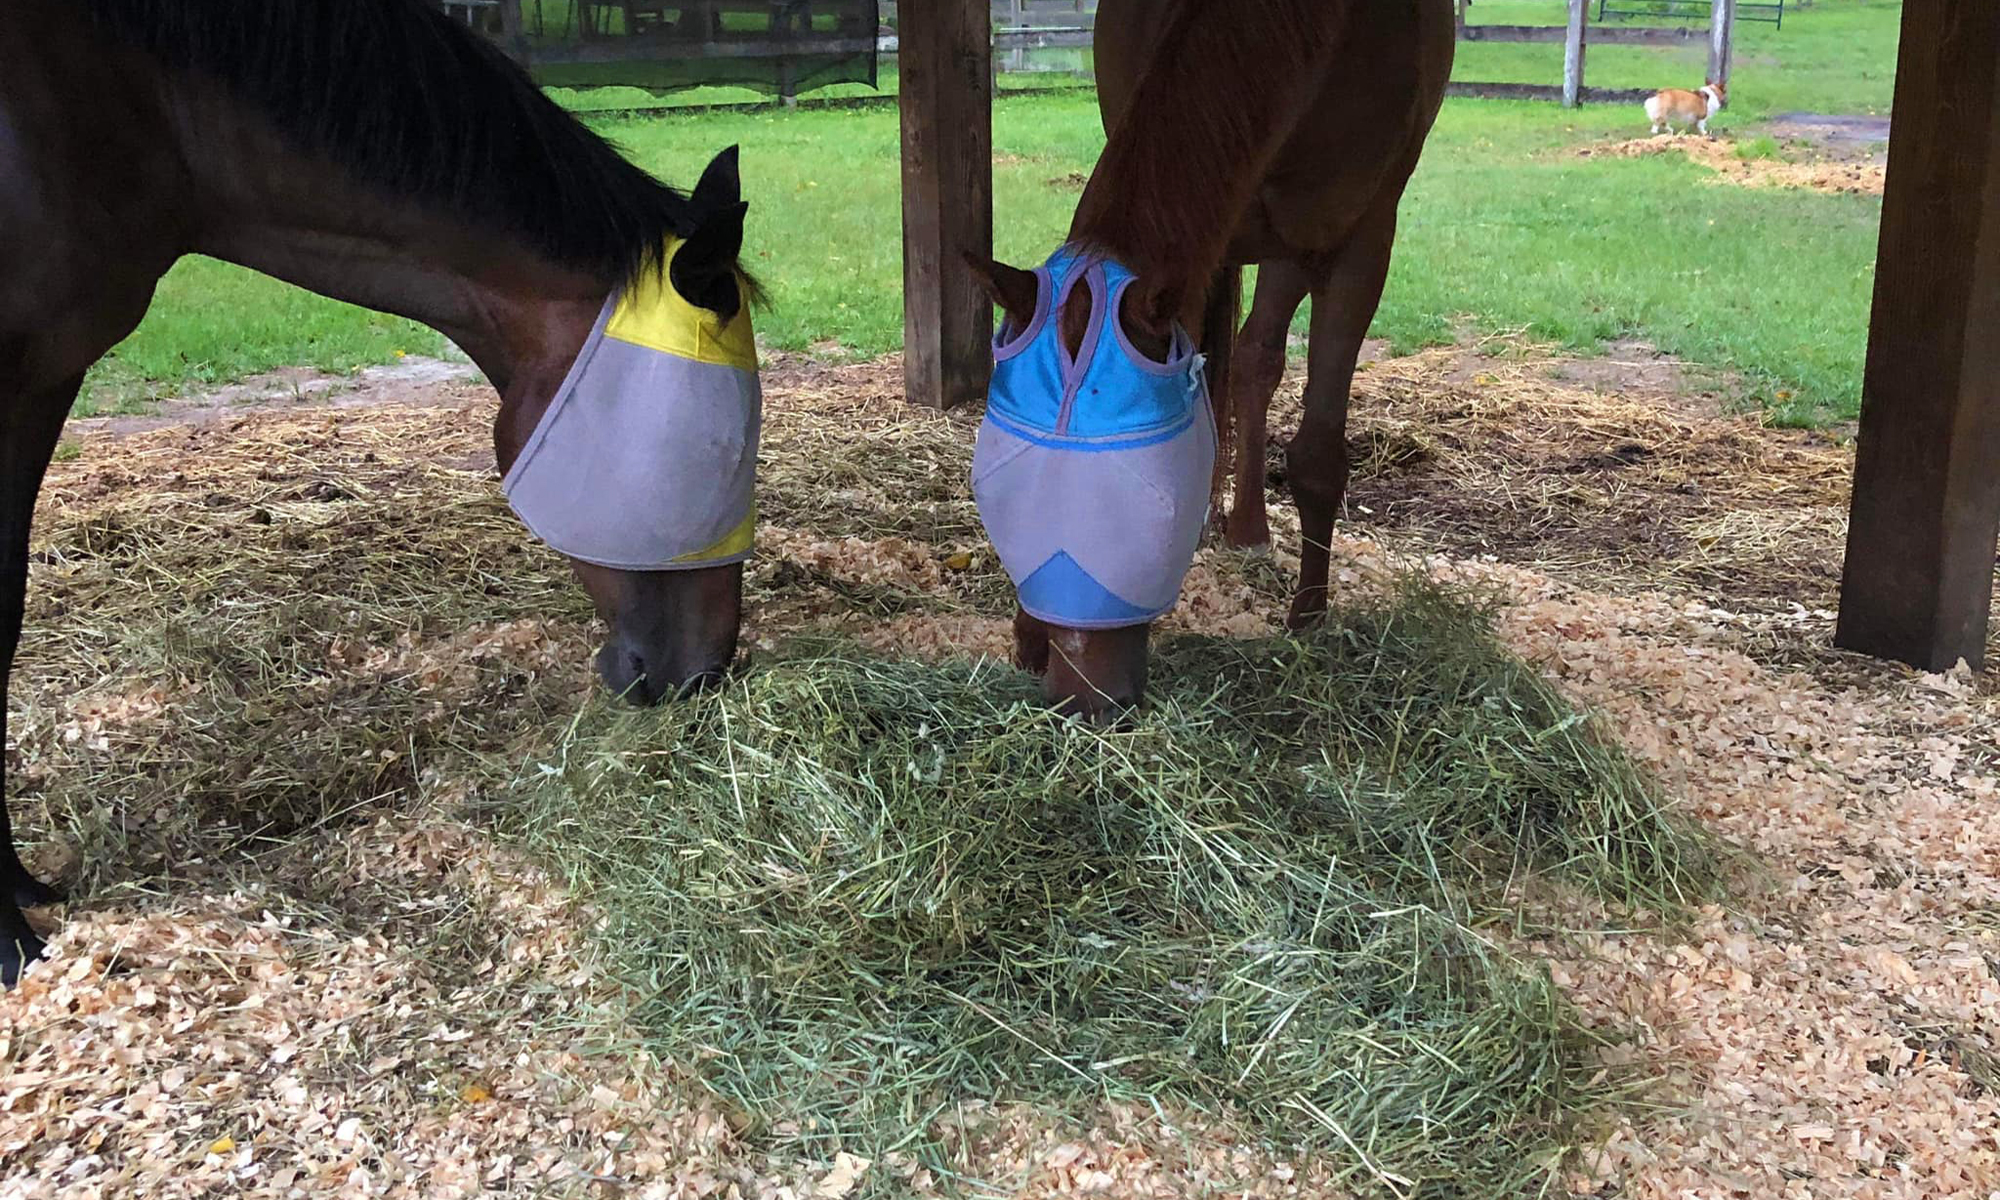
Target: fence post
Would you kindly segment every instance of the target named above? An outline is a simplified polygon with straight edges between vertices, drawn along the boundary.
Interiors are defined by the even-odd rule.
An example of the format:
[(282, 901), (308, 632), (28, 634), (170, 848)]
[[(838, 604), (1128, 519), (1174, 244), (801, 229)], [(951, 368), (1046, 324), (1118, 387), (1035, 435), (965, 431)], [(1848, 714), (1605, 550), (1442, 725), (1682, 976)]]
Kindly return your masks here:
[(1708, 79), (1727, 85), (1731, 70), (1733, 53), (1733, 33), (1736, 11), (1736, 0), (1712, 0)]
[(500, 0), (499, 11), (503, 43), (508, 53), (520, 60), (525, 57), (526, 43), (521, 0)]
[[(1569, 0), (1564, 60), (1563, 107), (1576, 108), (1581, 102), (1584, 74), (1586, 27), (1588, 11), (1588, 0)], [(1715, 0), (1721, 4), (1727, 0)]]

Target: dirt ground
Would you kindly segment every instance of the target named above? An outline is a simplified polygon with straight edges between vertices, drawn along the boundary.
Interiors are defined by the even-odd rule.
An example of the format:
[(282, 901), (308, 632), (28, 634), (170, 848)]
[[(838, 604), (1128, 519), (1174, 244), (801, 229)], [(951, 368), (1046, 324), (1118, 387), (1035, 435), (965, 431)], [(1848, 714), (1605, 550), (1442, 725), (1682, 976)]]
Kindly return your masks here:
[[(2000, 687), (1965, 673), (1925, 676), (1830, 648), (1852, 450), (1838, 434), (1767, 430), (1640, 345), (1581, 362), (1506, 342), (1394, 358), (1368, 353), (1351, 426), (1357, 479), (1334, 548), (1338, 586), (1360, 591), (1409, 564), (1500, 593), (1505, 640), (1592, 707), (1683, 803), (1751, 857), (1739, 898), (1678, 931), (1620, 931), (1585, 909), (1537, 944), (1562, 986), (1607, 1030), (1606, 1065), (1637, 1072), (1645, 1102), (1552, 1172), (1553, 1192), (1602, 1197), (1990, 1197), (2000, 1180)], [(938, 1182), (914, 1161), (785, 1161), (751, 1145), (669, 1065), (643, 1056), (563, 889), (459, 820), (450, 781), (434, 781), (237, 870), (189, 874), (177, 892), (105, 886), (60, 914), (54, 957), (0, 1004), (0, 1196), (412, 1196), (841, 1197), (867, 1179), (926, 1195)], [(191, 405), (172, 420), (79, 423), (39, 510), (35, 663), (19, 746), (54, 747), (33, 769), (100, 771), (108, 793), (135, 788), (110, 759), (123, 733), (172, 721), (186, 694), (98, 651), (77, 550), (136, 510), (210, 537), (221, 514), (367, 546), (396, 545), (395, 511), (454, 504), (507, 539), (485, 442), (492, 397), (477, 383), (392, 376), (330, 400)], [(749, 582), (752, 651), (800, 628), (844, 627), (891, 653), (1005, 653), (1008, 596), (964, 494), (974, 417), (904, 407), (895, 360), (835, 366), (783, 359), (770, 367), (760, 555)], [(1005, 1196), (1333, 1195), (1315, 1170), (1149, 1110), (1062, 1124), (971, 1105), (950, 1167)], [(392, 675), (455, 704), (469, 663), (587, 691), (591, 631), (572, 606), (329, 651), (329, 682)], [(1298, 539), (1274, 453), (1273, 553), (1204, 549), (1169, 627), (1254, 635), (1276, 628)], [(80, 851), (43, 829), (34, 861), (61, 874)], [(1296, 378), (1274, 418), (1274, 443), (1297, 421)]]
[(1861, 153), (1886, 160), (1886, 150), (1890, 137), (1891, 119), (1888, 115), (1790, 112), (1773, 117), (1767, 124), (1768, 131), (1775, 137), (1789, 141), (1811, 142), (1826, 147)]
[(1773, 126), (1773, 133), (1782, 139), (1776, 156), (1743, 158), (1734, 139), (1693, 135), (1658, 135), (1584, 147), (1573, 152), (1581, 157), (1631, 157), (1678, 152), (1712, 172), (1711, 182), (1739, 186), (1812, 190), (1829, 193), (1883, 195), (1886, 177), (1886, 152), (1855, 148), (1852, 143), (1828, 138), (1811, 126), (1799, 126), (1786, 133), (1785, 126)]

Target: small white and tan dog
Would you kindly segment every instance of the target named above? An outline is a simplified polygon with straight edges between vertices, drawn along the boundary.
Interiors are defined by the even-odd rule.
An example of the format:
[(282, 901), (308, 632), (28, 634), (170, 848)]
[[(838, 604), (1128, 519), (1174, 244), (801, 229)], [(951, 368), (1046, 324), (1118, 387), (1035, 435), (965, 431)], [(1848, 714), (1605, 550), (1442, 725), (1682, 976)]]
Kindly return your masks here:
[(1676, 125), (1683, 131), (1691, 126), (1703, 135), (1707, 134), (1706, 122), (1727, 106), (1726, 86), (1718, 81), (1711, 81), (1697, 91), (1678, 89), (1662, 89), (1644, 102), (1644, 110), (1652, 125), (1652, 133), (1673, 132)]

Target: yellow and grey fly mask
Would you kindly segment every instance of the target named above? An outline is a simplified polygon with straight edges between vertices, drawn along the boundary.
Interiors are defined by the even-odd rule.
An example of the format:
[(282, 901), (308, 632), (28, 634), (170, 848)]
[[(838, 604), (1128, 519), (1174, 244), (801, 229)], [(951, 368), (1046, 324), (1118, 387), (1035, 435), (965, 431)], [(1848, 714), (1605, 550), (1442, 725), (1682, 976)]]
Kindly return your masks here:
[(610, 568), (639, 571), (695, 569), (742, 561), (751, 554), (755, 521), (754, 486), (761, 418), (761, 392), (751, 323), (746, 306), (727, 322), (681, 298), (669, 281), (670, 262), (683, 243), (669, 245), (666, 265), (608, 299), (576, 361), (501, 486), (515, 511), (534, 534), (570, 558)]

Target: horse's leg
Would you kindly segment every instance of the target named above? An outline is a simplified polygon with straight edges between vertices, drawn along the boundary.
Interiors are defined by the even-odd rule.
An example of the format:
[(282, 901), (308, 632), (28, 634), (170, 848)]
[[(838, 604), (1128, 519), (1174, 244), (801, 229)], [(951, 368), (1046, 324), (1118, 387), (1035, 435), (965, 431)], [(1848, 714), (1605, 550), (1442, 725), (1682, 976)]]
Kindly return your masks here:
[(1227, 523), (1228, 544), (1237, 548), (1265, 547), (1271, 542), (1265, 501), (1267, 409), (1284, 376), (1290, 326), (1299, 306), (1316, 282), (1315, 275), (1293, 260), (1276, 260), (1260, 266), (1251, 312), (1237, 341), (1238, 365), (1228, 403), (1236, 413), (1235, 470), (1235, 499)]
[(1218, 272), (1211, 286), (1203, 316), (1200, 348), (1206, 359), (1206, 381), (1215, 427), (1217, 452), (1212, 478), (1210, 516), (1212, 527), (1220, 527), (1224, 518), (1223, 502), (1229, 464), (1228, 448), (1231, 444), (1231, 387), (1233, 358), (1241, 307), (1242, 267), (1228, 266)]
[[(5, 700), (23, 620), (27, 577), (30, 521), (43, 476), (83, 377), (78, 375), (56, 388), (10, 397), (12, 409), (0, 408), (0, 744), (4, 744), (6, 724)], [(24, 966), (41, 955), (42, 944), (20, 909), (56, 902), (60, 894), (32, 877), (18, 858), (6, 812), (4, 767), (0, 767), (0, 986), (12, 987)]]
[(1287, 453), (1288, 478), (1300, 515), (1302, 541), (1300, 575), (1287, 626), (1297, 630), (1319, 618), (1327, 607), (1332, 527), (1343, 502), (1349, 471), (1345, 434), (1353, 377), (1362, 342), (1376, 312), (1387, 277), (1396, 224), (1395, 195), (1378, 212), (1370, 214), (1333, 258), (1330, 272), (1314, 294), (1303, 419)]

